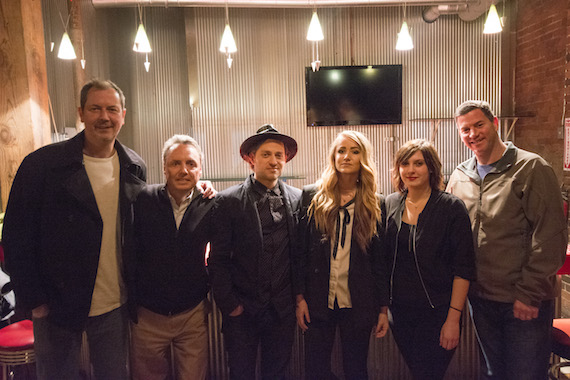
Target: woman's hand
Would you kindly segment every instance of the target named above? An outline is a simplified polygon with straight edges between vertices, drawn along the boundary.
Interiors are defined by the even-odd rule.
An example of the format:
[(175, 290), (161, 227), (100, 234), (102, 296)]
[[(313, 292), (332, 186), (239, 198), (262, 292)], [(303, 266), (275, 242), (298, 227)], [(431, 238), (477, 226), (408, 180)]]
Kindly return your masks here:
[(448, 318), (443, 325), (440, 334), (440, 346), (447, 350), (451, 350), (457, 347), (459, 341), (460, 331), (459, 325), (459, 321), (450, 321), (450, 318)]
[(383, 311), (379, 313), (378, 320), (377, 324), (375, 328), (375, 334), (376, 338), (381, 338), (385, 336), (387, 334), (389, 326), (389, 325), (387, 313)]
[(305, 332), (308, 328), (307, 323), (311, 322), (307, 303), (302, 295), (298, 295), (296, 305), (296, 313), (297, 323), (300, 328)]

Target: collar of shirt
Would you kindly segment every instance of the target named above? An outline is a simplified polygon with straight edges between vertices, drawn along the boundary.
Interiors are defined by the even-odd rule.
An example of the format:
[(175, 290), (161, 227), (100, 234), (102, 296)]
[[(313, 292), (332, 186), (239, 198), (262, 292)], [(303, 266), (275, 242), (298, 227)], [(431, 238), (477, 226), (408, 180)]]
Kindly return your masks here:
[(167, 193), (170, 200), (171, 206), (173, 211), (173, 215), (176, 223), (176, 227), (179, 228), (185, 213), (190, 204), (194, 197), (201, 193), (195, 188), (191, 192), (181, 203), (179, 207), (176, 202), (176, 201), (167, 190)]
[(174, 211), (178, 211), (185, 210), (189, 205), (193, 199), (194, 195), (197, 193), (195, 187), (186, 198), (185, 197), (179, 206), (174, 198), (169, 192), (167, 187), (167, 193), (173, 209)]
[(257, 181), (252, 175), (253, 188), (258, 195), (263, 196), (269, 192), (275, 194), (273, 195), (281, 196), (281, 191), (279, 187), (279, 184), (275, 184), (277, 185), (271, 189), (269, 189), (264, 185), (261, 182)]

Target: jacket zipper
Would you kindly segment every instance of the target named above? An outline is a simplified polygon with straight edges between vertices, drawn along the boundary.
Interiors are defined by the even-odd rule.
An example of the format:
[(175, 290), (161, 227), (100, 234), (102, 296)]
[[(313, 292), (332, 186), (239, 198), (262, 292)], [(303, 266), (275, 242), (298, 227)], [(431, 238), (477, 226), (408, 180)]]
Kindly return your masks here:
[[(418, 228), (413, 228), (412, 248), (414, 256), (414, 260), (416, 267), (417, 272), (425, 294), (431, 308), (434, 309), (435, 307), (428, 292), (426, 287), (420, 270), (416, 252), (416, 229)], [(393, 278), (395, 270), (396, 263), (398, 251), (398, 247), (397, 243), (396, 243), (395, 247), (394, 258), (390, 279), (390, 304), (392, 304), (393, 298)], [(396, 241), (398, 243), (399, 235), (401, 229), (401, 225), (402, 221), (400, 220), (399, 222), (397, 235), (396, 236)], [(419, 217), (418, 220), (419, 223)]]
[[(433, 304), (426, 287), (421, 273), (417, 256), (416, 251), (416, 236), (417, 224), (415, 229), (414, 227), (413, 239), (412, 242), (413, 248), (412, 246), (413, 251), (416, 268), (424, 291), (431, 308), (434, 309), (435, 307)], [(418, 221), (419, 223), (419, 219), (418, 217)]]
[(390, 290), (389, 303), (391, 306), (393, 299), (393, 278), (395, 270), (396, 263), (398, 251), (397, 241), (398, 242), (401, 225), (401, 220), (400, 222), (396, 237), (396, 242), (394, 252), (394, 257), (390, 278)]

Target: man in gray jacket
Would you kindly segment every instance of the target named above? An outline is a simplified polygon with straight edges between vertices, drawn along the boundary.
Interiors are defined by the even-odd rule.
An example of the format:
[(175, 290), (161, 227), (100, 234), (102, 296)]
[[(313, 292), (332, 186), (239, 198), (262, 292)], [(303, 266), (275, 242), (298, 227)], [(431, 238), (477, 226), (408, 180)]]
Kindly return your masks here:
[(509, 142), (503, 143), (498, 134), (498, 120), (493, 114), (488, 103), (481, 101), (467, 101), (457, 108), (455, 116), (460, 138), (476, 156), (459, 165), (450, 178), (447, 190), (462, 199), (468, 208), (472, 222), (477, 262), (477, 281), (470, 286), (469, 300), (482, 354), (481, 359), (482, 376), (486, 379), (546, 379), (551, 348), (550, 338), (556, 292), (556, 272), (564, 262), (567, 243), (567, 230), (557, 178), (549, 164), (538, 155), (519, 149)]

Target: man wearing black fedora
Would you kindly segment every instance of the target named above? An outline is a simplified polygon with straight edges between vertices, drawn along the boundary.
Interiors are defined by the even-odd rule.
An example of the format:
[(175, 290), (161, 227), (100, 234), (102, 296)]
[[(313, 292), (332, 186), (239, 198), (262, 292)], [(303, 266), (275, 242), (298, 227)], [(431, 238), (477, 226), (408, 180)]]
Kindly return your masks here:
[(284, 379), (287, 372), (294, 337), (295, 321), (294, 300), (291, 283), (291, 257), (294, 246), (301, 191), (285, 184), (279, 178), (286, 163), (294, 157), (297, 151), (297, 143), (292, 137), (279, 133), (272, 125), (268, 124), (258, 129), (257, 133), (244, 141), (240, 148), (241, 157), (250, 165), (253, 172), (243, 183), (232, 187), (218, 194), (215, 215), (216, 234), (213, 239), (209, 263), (215, 300), (223, 315), (222, 331), (228, 354), (231, 379), (254, 379), (258, 348), (261, 344), (261, 373), (263, 379)]

